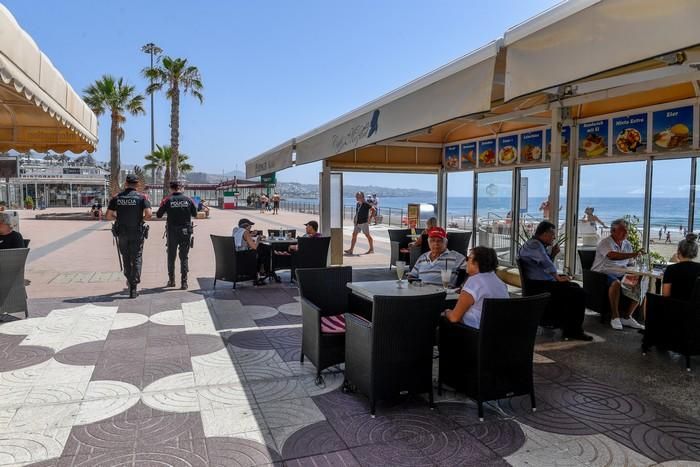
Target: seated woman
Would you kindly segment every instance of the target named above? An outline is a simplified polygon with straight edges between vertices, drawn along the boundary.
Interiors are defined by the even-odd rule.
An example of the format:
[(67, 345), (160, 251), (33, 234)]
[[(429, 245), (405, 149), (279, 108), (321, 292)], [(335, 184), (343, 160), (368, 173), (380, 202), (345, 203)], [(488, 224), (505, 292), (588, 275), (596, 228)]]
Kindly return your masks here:
[(494, 249), (481, 246), (477, 246), (471, 250), (467, 262), (467, 270), (469, 277), (463, 287), (458, 300), (453, 309), (447, 309), (442, 313), (451, 323), (459, 322), (479, 330), (484, 298), (509, 298), (507, 287), (498, 277), (495, 272), (499, 260)]
[(667, 267), (664, 273), (662, 294), (675, 299), (684, 300), (690, 300), (695, 282), (700, 275), (700, 264), (692, 260), (697, 257), (698, 251), (697, 234), (688, 234), (685, 238), (679, 242), (676, 257), (678, 262)]
[[(260, 243), (261, 237), (259, 235), (256, 241), (251, 233), (251, 227), (255, 224), (247, 218), (243, 218), (238, 221), (238, 226), (234, 228), (232, 234), (236, 251), (240, 251), (253, 250), (257, 251), (259, 277), (255, 282), (256, 285), (264, 285), (264, 278), (269, 275), (270, 259), (270, 250), (268, 246)], [(260, 275), (262, 271), (264, 275)]]
[(438, 222), (436, 217), (430, 217), (426, 222), (426, 226), (420, 237), (418, 237), (415, 241), (409, 244), (409, 248), (413, 246), (421, 247), (421, 252), (424, 253), (428, 251), (428, 231), (433, 228), (437, 226)]

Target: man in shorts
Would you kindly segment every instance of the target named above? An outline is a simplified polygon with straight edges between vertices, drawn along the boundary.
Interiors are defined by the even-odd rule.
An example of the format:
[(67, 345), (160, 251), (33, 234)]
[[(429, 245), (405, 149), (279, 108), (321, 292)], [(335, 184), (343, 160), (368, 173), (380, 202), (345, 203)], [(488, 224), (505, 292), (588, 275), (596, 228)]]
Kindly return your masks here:
[(366, 254), (374, 253), (373, 246), (373, 239), (370, 234), (369, 227), (369, 219), (371, 214), (374, 209), (371, 205), (366, 202), (364, 192), (356, 192), (356, 212), (354, 218), (354, 227), (352, 237), (351, 245), (349, 249), (345, 250), (346, 255), (353, 255), (354, 248), (356, 244), (358, 233), (362, 232), (366, 237), (369, 244), (369, 248)]

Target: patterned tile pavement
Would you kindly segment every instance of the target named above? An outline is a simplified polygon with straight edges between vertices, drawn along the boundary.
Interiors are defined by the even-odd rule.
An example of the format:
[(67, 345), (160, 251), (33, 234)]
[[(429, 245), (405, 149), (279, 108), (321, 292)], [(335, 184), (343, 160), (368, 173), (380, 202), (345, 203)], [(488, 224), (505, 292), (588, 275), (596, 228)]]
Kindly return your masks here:
[(377, 418), (370, 418), (367, 401), (362, 395), (342, 393), (342, 366), (326, 372), (324, 386), (315, 385), (313, 365), (299, 363), (301, 321), (296, 289), (284, 284), (259, 289), (241, 286), (238, 291), (222, 290), (208, 293), (176, 292), (143, 295), (134, 301), (112, 296), (101, 299), (44, 299), (32, 302), (31, 319), (0, 324), (0, 465), (83, 466), (121, 465), (226, 466), (358, 466), (541, 465), (591, 466), (700, 465), (700, 424), (636, 396), (633, 388), (618, 387), (582, 374), (545, 356), (551, 349), (577, 352), (575, 345), (561, 345), (541, 337), (535, 366), (538, 412), (530, 412), (528, 397), (490, 402), (484, 423), (477, 420), (475, 403), (446, 390), (432, 411), (421, 397), (405, 397), (379, 404)]

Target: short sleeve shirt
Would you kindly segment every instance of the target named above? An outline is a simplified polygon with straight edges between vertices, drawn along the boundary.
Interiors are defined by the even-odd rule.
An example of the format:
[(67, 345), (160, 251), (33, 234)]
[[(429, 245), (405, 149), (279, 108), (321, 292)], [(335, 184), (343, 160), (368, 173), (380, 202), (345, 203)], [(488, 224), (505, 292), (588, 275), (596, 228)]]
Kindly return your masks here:
[(369, 203), (365, 202), (361, 203), (357, 203), (356, 207), (355, 220), (355, 224), (363, 224), (368, 222), (370, 210), (373, 207)]
[(430, 258), (430, 252), (426, 252), (419, 257), (409, 275), (414, 278), (420, 279), (422, 283), (442, 285), (441, 271), (448, 269), (452, 271), (450, 283), (454, 285), (457, 279), (459, 269), (465, 269), (466, 259), (462, 254), (451, 250), (446, 250), (432, 262)]
[(600, 241), (596, 249), (596, 255), (591, 270), (607, 274), (619, 274), (616, 272), (611, 270), (611, 268), (623, 268), (627, 266), (629, 262), (629, 259), (613, 260), (607, 257), (608, 252), (632, 253), (633, 249), (631, 243), (624, 239), (620, 246), (615, 242), (613, 238), (609, 236)]
[(691, 298), (696, 279), (700, 276), (700, 264), (692, 261), (684, 261), (675, 264), (669, 265), (664, 272), (663, 280), (664, 284), (671, 284), (671, 297), (675, 299), (684, 300), (690, 300)]
[(135, 228), (140, 226), (143, 222), (143, 210), (151, 208), (150, 202), (141, 194), (132, 188), (128, 188), (111, 199), (107, 209), (117, 212), (117, 224), (123, 228)]
[(498, 277), (493, 271), (486, 273), (480, 273), (469, 277), (462, 290), (469, 294), (473, 297), (474, 302), (464, 315), (461, 321), (466, 325), (476, 329), (480, 329), (480, 324), (483, 307), (483, 300), (489, 298), (509, 298), (507, 287)]
[(0, 235), (0, 249), (7, 249), (24, 248), (24, 242), (23, 238), (20, 233), (13, 230), (9, 234), (5, 235)]

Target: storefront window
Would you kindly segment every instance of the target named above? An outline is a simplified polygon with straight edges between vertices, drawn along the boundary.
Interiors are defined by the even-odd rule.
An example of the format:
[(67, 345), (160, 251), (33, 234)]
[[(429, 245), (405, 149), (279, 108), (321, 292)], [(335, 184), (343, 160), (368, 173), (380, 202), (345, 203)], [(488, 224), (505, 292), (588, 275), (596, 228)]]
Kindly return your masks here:
[(649, 251), (656, 253), (667, 262), (675, 252), (678, 242), (682, 239), (688, 228), (689, 190), (691, 159), (676, 159), (674, 160), (660, 160), (654, 161), (653, 170), (651, 209)]
[(495, 248), (500, 261), (511, 262), (510, 250), (512, 241), (511, 236), (512, 215), (511, 211), (512, 199), (512, 171), (499, 171), (497, 172), (485, 172), (477, 175), (477, 211), (476, 215), (477, 225), (476, 231), (477, 235), (476, 244)]
[(454, 172), (448, 174), (447, 223), (447, 227), (473, 231), (473, 224), (472, 220), (473, 216), (473, 194), (474, 172)]

